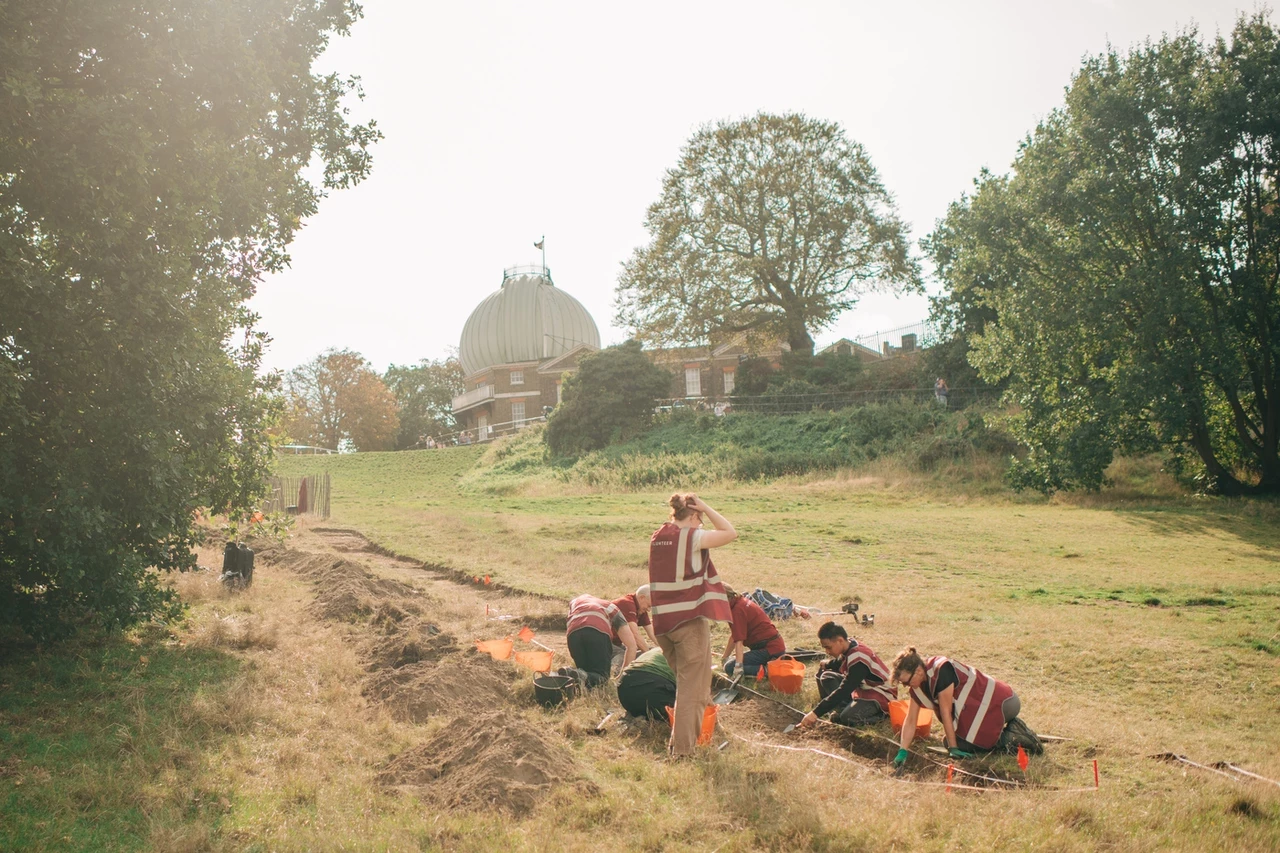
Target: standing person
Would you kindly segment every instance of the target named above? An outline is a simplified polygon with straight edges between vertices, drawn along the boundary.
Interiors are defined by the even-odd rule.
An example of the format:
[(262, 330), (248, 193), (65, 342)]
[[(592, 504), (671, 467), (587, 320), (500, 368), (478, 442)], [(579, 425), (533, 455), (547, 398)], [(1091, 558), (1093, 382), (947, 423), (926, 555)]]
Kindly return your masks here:
[(661, 649), (655, 648), (642, 654), (622, 672), (617, 688), (619, 702), (630, 716), (661, 720), (666, 719), (666, 707), (673, 706), (676, 701), (676, 679)]
[(752, 599), (738, 594), (729, 584), (723, 584), (730, 604), (731, 620), (731, 634), (722, 659), (722, 664), (726, 674), (732, 675), (735, 667), (748, 677), (755, 677), (761, 667), (784, 654), (786, 650), (785, 642), (764, 609)]
[(947, 407), (948, 403), (949, 387), (944, 378), (938, 377), (935, 383), (935, 397), (938, 403), (943, 407)]
[[(651, 600), (648, 584), (644, 584), (633, 593), (614, 599), (612, 603), (621, 611), (633, 636), (638, 650), (637, 656), (656, 646), (656, 638), (653, 633), (650, 616)], [(613, 650), (613, 666), (615, 671), (619, 670), (624, 664), (625, 645), (620, 632), (615, 635)]]
[(920, 707), (932, 709), (942, 724), (949, 753), (954, 758), (970, 758), (977, 752), (999, 750), (1013, 752), (1020, 745), (1033, 755), (1043, 752), (1040, 741), (1025, 723), (1017, 719), (1021, 702), (1010, 686), (962, 663), (940, 656), (922, 658), (914, 647), (907, 647), (895, 658), (892, 667), (894, 681), (909, 688), (910, 699), (895, 765), (900, 766), (905, 762), (914, 734)]
[(877, 722), (888, 714), (890, 702), (897, 698), (892, 686), (889, 669), (872, 649), (855, 639), (849, 637), (844, 627), (831, 620), (820, 627), (818, 634), (820, 644), (832, 660), (822, 665), (818, 673), (818, 687), (821, 700), (799, 723), (806, 728), (815, 724), (819, 718), (835, 712), (834, 721), (847, 726), (862, 726)]
[(616, 633), (625, 631), (624, 640), (626, 647), (624, 666), (634, 660), (635, 646), (623, 616), (617, 607), (607, 600), (583, 594), (570, 601), (567, 628), (568, 649), (576, 667), (584, 673), (584, 687), (593, 688), (608, 680), (611, 674), (612, 654), (612, 638)]
[[(711, 663), (710, 621), (731, 621), (728, 600), (708, 551), (732, 542), (738, 534), (729, 521), (694, 494), (673, 494), (669, 500), (670, 519), (651, 536), (649, 564), (651, 615), (658, 644), (676, 677), (675, 717), (670, 744), (673, 757), (693, 755), (700, 734), (705, 707), (710, 703)], [(701, 530), (704, 512), (716, 529)]]

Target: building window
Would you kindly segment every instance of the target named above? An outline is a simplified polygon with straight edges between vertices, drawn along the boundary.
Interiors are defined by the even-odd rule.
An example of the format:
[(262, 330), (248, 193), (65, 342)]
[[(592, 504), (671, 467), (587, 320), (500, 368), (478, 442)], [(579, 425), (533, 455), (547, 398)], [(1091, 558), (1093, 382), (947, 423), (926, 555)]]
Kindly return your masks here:
[(729, 394), (733, 393), (735, 386), (735, 369), (726, 369), (723, 373), (724, 394)]
[(524, 374), (522, 370), (512, 370), (510, 373), (510, 385), (520, 385), (524, 384)]
[(701, 372), (699, 367), (685, 367), (685, 374), (686, 396), (695, 397), (702, 395), (701, 384)]
[(525, 421), (525, 402), (512, 402), (512, 420), (517, 427), (523, 425)]

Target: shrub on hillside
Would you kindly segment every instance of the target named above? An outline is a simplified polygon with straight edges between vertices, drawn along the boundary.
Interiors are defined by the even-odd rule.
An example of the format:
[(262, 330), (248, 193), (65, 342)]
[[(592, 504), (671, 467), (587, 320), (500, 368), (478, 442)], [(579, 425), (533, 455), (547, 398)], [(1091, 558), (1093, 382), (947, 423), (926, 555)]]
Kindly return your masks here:
[(629, 341), (582, 357), (576, 372), (564, 381), (562, 403), (550, 414), (545, 434), (547, 445), (553, 454), (563, 456), (587, 452), (636, 437), (652, 425), (654, 401), (669, 393), (671, 378), (668, 372), (654, 365), (644, 354), (638, 341)]

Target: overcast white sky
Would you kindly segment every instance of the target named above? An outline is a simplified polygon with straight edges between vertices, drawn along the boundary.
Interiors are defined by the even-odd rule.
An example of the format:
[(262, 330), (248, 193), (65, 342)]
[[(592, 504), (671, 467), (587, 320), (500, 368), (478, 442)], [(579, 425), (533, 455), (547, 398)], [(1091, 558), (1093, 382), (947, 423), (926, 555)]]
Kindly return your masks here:
[[(926, 235), (984, 165), (1004, 173), (1024, 135), (1056, 105), (1083, 56), (1196, 24), (1204, 34), (1229, 33), (1239, 12), (1255, 4), (1206, 0), (1120, 0), (940, 2), (672, 2), (620, 3), (364, 0), (365, 16), (349, 38), (337, 40), (322, 60), (324, 68), (362, 75), (367, 99), (355, 108), (360, 117), (375, 117), (386, 138), (376, 147), (373, 175), (359, 187), (329, 196), (292, 246), (292, 268), (264, 282), (252, 304), (273, 340), (266, 366), (285, 370), (332, 346), (359, 350), (378, 368), (442, 356), (456, 344), (467, 316), (483, 297), (499, 287), (504, 266), (539, 262), (533, 242), (545, 233), (552, 278), (593, 313), (605, 345), (626, 339), (626, 331), (613, 325), (613, 294), (621, 262), (646, 239), (642, 219), (683, 144), (701, 123), (763, 111), (796, 111), (838, 122), (867, 149), (916, 239)], [(821, 343), (917, 322), (928, 314), (926, 297), (871, 296), (815, 338)]]

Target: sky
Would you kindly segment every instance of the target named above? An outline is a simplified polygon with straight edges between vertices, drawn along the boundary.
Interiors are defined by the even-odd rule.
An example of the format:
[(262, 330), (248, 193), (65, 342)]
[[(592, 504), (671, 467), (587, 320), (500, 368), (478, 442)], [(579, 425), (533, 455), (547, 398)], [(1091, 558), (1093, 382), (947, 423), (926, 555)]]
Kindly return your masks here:
[[(291, 246), (291, 268), (264, 281), (251, 304), (272, 341), (263, 366), (286, 371), (332, 346), (360, 351), (377, 369), (446, 356), (475, 305), (500, 286), (504, 267), (542, 262), (534, 242), (546, 236), (546, 261), (556, 285), (580, 300), (595, 318), (604, 345), (625, 341), (628, 330), (614, 325), (614, 293), (622, 262), (647, 239), (643, 218), (690, 135), (703, 124), (765, 112), (796, 112), (839, 123), (868, 153), (917, 242), (967, 190), (983, 167), (1007, 173), (1021, 140), (1063, 100), (1063, 93), (1084, 57), (1112, 46), (1121, 49), (1195, 25), (1205, 37), (1229, 33), (1239, 13), (1255, 11), (1254, 4), (1200, 0), (1115, 0), (874, 3), (860, 2), (565, 2), (362, 0), (366, 17), (322, 56), (317, 70), (361, 75), (366, 98), (351, 105), (353, 119), (375, 119), (386, 138), (375, 146), (372, 175), (358, 187), (331, 193)], [(871, 294), (815, 337), (819, 344), (914, 324), (928, 317), (927, 295)]]

